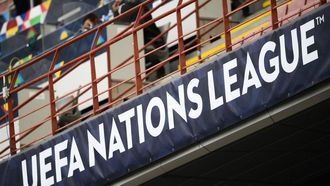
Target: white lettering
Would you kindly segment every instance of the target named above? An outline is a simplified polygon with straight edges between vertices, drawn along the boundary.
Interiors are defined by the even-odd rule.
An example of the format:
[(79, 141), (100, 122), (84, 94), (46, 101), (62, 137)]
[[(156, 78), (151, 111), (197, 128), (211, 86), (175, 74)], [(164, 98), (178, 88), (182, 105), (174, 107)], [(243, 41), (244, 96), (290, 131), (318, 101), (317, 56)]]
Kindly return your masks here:
[[(33, 182), (32, 186), (37, 186), (38, 180), (38, 174), (37, 159), (36, 155), (33, 155), (31, 159), (32, 159), (32, 178)], [(22, 168), (23, 184), (25, 186), (29, 186), (28, 179), (27, 171), (27, 167), (26, 160), (24, 160), (21, 162)]]
[(299, 46), (297, 33), (297, 29), (293, 29), (294, 30), (291, 30), (292, 45), (293, 55), (293, 60), (290, 64), (287, 60), (286, 49), (287, 49), (285, 43), (285, 36), (283, 35), (280, 36), (280, 45), (281, 59), (281, 63), (282, 67), (285, 72), (289, 73), (293, 72), (296, 68), (299, 60)]
[(61, 168), (67, 165), (68, 163), (67, 157), (61, 158), (60, 153), (62, 151), (66, 149), (67, 149), (68, 141), (69, 140), (66, 140), (62, 142), (58, 144), (57, 143), (54, 147), (55, 159), (56, 179), (56, 182), (60, 182), (62, 179), (62, 175)]
[(104, 132), (104, 125), (103, 123), (99, 125), (99, 135), (100, 141), (99, 141), (96, 139), (94, 137), (90, 132), (91, 131), (87, 130), (88, 143), (89, 161), (89, 166), (91, 167), (95, 166), (95, 149), (106, 161), (106, 148)]
[(134, 108), (131, 109), (123, 113), (118, 116), (120, 122), (121, 122), (125, 121), (126, 129), (127, 145), (127, 149), (131, 149), (132, 147), (132, 134), (131, 123), (131, 119), (134, 115), (135, 116)]
[[(243, 86), (242, 91), (242, 95), (246, 94), (248, 90), (249, 87), (255, 86), (257, 88), (261, 87), (261, 84), (258, 76), (256, 72), (255, 68), (253, 64), (249, 53), (247, 53), (247, 60), (245, 69), (244, 78)], [(251, 78), (249, 78), (250, 76), (251, 74)]]
[(68, 174), (68, 178), (72, 176), (73, 176), (73, 172), (77, 169), (79, 169), (80, 172), (85, 170), (78, 148), (74, 137), (72, 137), (72, 143), (70, 153), (70, 161)]
[(303, 65), (305, 65), (317, 59), (318, 59), (318, 52), (317, 50), (311, 51), (313, 52), (308, 53), (308, 47), (314, 44), (315, 43), (314, 38), (314, 36), (311, 36), (307, 38), (307, 32), (314, 28), (315, 28), (314, 20), (312, 20), (300, 26), (301, 34), (301, 41), (302, 53), (302, 57)]
[(239, 88), (238, 88), (234, 90), (231, 89), (231, 85), (237, 82), (237, 75), (235, 74), (231, 76), (230, 77), (229, 71), (236, 67), (237, 67), (237, 58), (234, 59), (227, 62), (223, 65), (224, 82), (225, 90), (225, 94), (226, 102), (229, 102), (239, 97), (240, 96), (240, 92)]
[[(164, 127), (165, 123), (165, 110), (164, 105), (162, 101), (159, 97), (155, 97), (151, 99), (147, 107), (146, 112), (146, 126), (147, 130), (151, 136), (156, 137), (160, 135)], [(157, 127), (154, 127), (152, 121), (151, 115), (152, 113), (152, 109), (155, 107), (157, 107), (159, 111), (159, 116), (156, 118), (159, 118), (159, 122)]]
[(109, 152), (108, 159), (111, 159), (113, 157), (113, 153), (118, 150), (120, 151), (120, 153), (124, 152), (125, 150), (122, 140), (120, 135), (115, 121), (113, 117), (112, 124), (112, 126), (110, 135), (109, 148)]
[(46, 163), (46, 158), (52, 156), (52, 149), (50, 148), (48, 148), (39, 153), (40, 156), (39, 158), (40, 170), (40, 178), (41, 184), (42, 186), (47, 185), (47, 186), (50, 185), (54, 184), (54, 177), (52, 176), (47, 178), (46, 174), (51, 170), (51, 163)]
[(207, 74), (208, 76), (208, 85), (210, 104), (210, 109), (213, 110), (221, 106), (222, 104), (223, 106), (223, 96), (221, 96), (217, 98), (216, 99), (215, 92), (215, 88), (213, 72), (211, 69), (210, 72), (209, 70)]
[(189, 83), (187, 87), (187, 96), (189, 100), (193, 103), (197, 104), (197, 105), (196, 109), (191, 108), (188, 114), (190, 118), (194, 119), (198, 118), (201, 114), (203, 109), (203, 104), (202, 97), (198, 94), (193, 92), (193, 89), (199, 85), (199, 81), (196, 77), (189, 82)]
[(169, 129), (173, 129), (174, 127), (174, 120), (173, 111), (174, 111), (181, 116), (182, 120), (183, 118), (185, 122), (187, 122), (187, 118), (185, 104), (184, 91), (184, 87), (183, 85), (179, 85), (178, 88), (179, 102), (178, 102), (167, 92), (166, 91), (167, 103), (167, 109), (168, 117)]
[(259, 59), (259, 69), (261, 76), (265, 82), (271, 83), (272, 82), (278, 77), (279, 73), (279, 57), (277, 56), (269, 60), (270, 66), (270, 67), (274, 67), (274, 71), (272, 73), (268, 73), (266, 70), (265, 65), (265, 56), (268, 51), (274, 52), (276, 47), (276, 43), (272, 41), (267, 41), (263, 46), (260, 52)]
[(138, 105), (137, 108), (137, 112), (138, 126), (139, 138), (139, 142), (140, 144), (144, 142), (145, 142), (144, 126), (143, 115), (142, 105)]

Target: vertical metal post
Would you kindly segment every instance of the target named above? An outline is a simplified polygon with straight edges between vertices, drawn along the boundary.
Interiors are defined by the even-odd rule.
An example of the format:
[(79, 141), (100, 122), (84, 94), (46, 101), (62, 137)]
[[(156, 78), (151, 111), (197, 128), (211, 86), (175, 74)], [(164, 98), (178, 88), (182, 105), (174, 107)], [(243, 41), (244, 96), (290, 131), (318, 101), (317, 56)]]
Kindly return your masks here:
[(229, 30), (230, 29), (229, 20), (229, 16), (227, 15), (228, 13), (228, 7), (227, 0), (222, 0), (223, 16), (224, 30), (225, 42), (225, 46), (226, 52), (231, 51), (232, 49), (231, 38), (231, 34)]
[[(197, 31), (197, 44), (199, 45), (201, 41), (200, 30), (200, 23), (199, 8), (199, 1), (197, 0), (195, 1), (195, 5), (196, 13), (195, 11), (196, 17), (196, 26), (198, 30)], [(201, 57), (201, 46), (198, 46), (197, 50), (198, 52), (198, 58), (200, 61)]]
[[(181, 71), (181, 75), (186, 73), (187, 69), (186, 71), (185, 54), (183, 53), (184, 49), (184, 45), (183, 34), (182, 24), (181, 9), (177, 8), (176, 12), (177, 20), (177, 24), (178, 42), (179, 60), (180, 67)], [(179, 0), (178, 5), (182, 4), (182, 0)]]
[[(49, 94), (50, 110), (50, 114), (52, 129), (52, 135), (55, 135), (57, 131), (58, 128), (57, 123), (56, 114), (55, 97), (54, 83), (53, 78), (53, 73), (49, 73), (48, 76), (48, 86)], [(56, 61), (57, 61), (58, 57), (58, 50), (56, 49), (51, 65), (49, 71), (51, 71), (54, 69)]]
[[(14, 101), (11, 94), (9, 94), (9, 96), (7, 100), (8, 108), (8, 118), (9, 134), (10, 138), (9, 139), (9, 143), (10, 151), (11, 155), (13, 155), (17, 153), (16, 142), (15, 130), (14, 115), (13, 107)], [(15, 72), (12, 78), (9, 82), (10, 87), (9, 90), (11, 90), (14, 88), (18, 74), (20, 72), (16, 71)]]
[(9, 95), (8, 100), (7, 98), (8, 108), (8, 117), (9, 133), (10, 137), (9, 141), (10, 145), (10, 154), (13, 155), (17, 153), (16, 150), (16, 141), (15, 132), (15, 128), (13, 120), (14, 120), (13, 106), (13, 102), (12, 95)]
[(108, 99), (109, 109), (110, 107), (110, 106), (112, 102), (112, 90), (109, 89), (112, 87), (112, 80), (110, 70), (111, 72), (111, 65), (110, 46), (108, 46), (107, 49), (107, 72), (109, 73), (107, 79), (108, 77), (108, 97), (109, 95)]
[(97, 114), (97, 110), (99, 109), (99, 105), (98, 98), (97, 94), (98, 94), (96, 78), (96, 72), (95, 61), (94, 54), (91, 53), (90, 55), (90, 59), (91, 75), (92, 87), (93, 109), (93, 113), (94, 115)]
[(139, 56), (138, 40), (136, 27), (140, 24), (141, 18), (144, 8), (145, 7), (140, 5), (137, 17), (136, 18), (133, 29), (133, 42), (134, 58), (135, 74), (135, 78), (136, 94), (138, 95), (142, 93), (142, 85), (141, 72)]
[[(98, 82), (96, 80), (96, 67), (94, 55), (95, 55), (94, 53), (90, 53), (90, 63), (91, 73), (92, 91), (93, 109), (93, 114), (96, 115), (99, 108), (98, 95), (98, 90), (97, 86)], [(92, 43), (91, 50), (95, 48), (100, 34), (101, 28), (99, 27), (94, 35), (93, 41)]]
[(50, 109), (50, 113), (52, 128), (52, 135), (55, 135), (57, 131), (58, 126), (57, 125), (56, 112), (55, 99), (54, 86), (53, 75), (54, 74), (50, 73), (48, 75), (49, 86), (48, 84), (49, 93)]
[(276, 0), (271, 0), (271, 5), (270, 3), (271, 7), (271, 16), (272, 30), (274, 30), (278, 28), (278, 17), (276, 5)]
[(135, 29), (133, 32), (133, 42), (134, 56), (135, 74), (135, 78), (136, 94), (138, 95), (142, 93), (142, 85), (141, 72), (139, 56), (138, 41), (137, 35), (137, 31)]

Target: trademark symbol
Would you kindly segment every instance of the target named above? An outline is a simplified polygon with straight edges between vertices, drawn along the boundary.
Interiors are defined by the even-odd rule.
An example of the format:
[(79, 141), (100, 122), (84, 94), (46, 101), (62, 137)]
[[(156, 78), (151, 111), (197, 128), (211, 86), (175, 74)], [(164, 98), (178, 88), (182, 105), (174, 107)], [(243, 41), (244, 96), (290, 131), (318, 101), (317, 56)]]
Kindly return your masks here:
[(319, 16), (315, 18), (317, 26), (318, 25), (319, 25), (325, 22), (324, 15), (324, 14), (321, 16)]

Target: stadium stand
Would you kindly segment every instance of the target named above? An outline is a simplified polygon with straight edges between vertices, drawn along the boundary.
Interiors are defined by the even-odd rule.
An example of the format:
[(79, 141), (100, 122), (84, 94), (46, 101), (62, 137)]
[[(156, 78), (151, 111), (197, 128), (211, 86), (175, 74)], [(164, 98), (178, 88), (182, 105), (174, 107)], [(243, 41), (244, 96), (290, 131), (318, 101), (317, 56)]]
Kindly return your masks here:
[[(198, 69), (213, 62), (221, 56), (231, 55), (236, 51), (273, 32), (279, 27), (283, 27), (295, 22), (298, 18), (324, 6), (325, 0), (308, 0), (266, 1), (270, 4), (261, 9), (266, 3), (262, 0), (248, 0), (234, 10), (230, 10), (226, 0), (221, 1), (209, 0), (204, 1), (194, 0), (144, 0), (137, 6), (115, 17), (108, 5), (109, 1), (100, 1), (87, 0), (86, 2), (62, 0), (48, 0), (38, 6), (44, 17), (24, 29), (20, 27), (12, 34), (1, 37), (0, 67), (2, 84), (0, 119), (0, 157), (4, 162), (28, 152), (39, 145), (57, 139), (62, 135), (68, 136), (80, 127), (92, 125), (93, 120), (118, 109), (122, 112), (130, 104), (134, 105), (136, 98), (149, 100), (149, 96), (168, 85), (177, 86), (181, 78), (193, 76), (200, 73)], [(148, 56), (169, 47), (170, 53), (169, 57), (150, 67), (146, 66)], [(162, 32), (144, 44), (143, 30), (151, 24), (155, 24)], [(82, 30), (82, 23), (85, 15), (96, 15), (102, 22), (93, 28)], [(150, 51), (145, 49), (160, 38), (166, 38), (166, 43)], [(150, 75), (162, 68), (166, 68), (166, 76), (150, 80)], [(121, 18), (133, 12), (137, 14), (134, 22), (120, 22)], [(90, 151), (97, 152), (104, 158), (99, 145), (103, 143), (100, 131), (100, 139)], [(106, 178), (102, 180), (92, 180), (88, 183), (103, 185), (108, 182), (114, 183)], [(183, 97), (173, 99), (167, 91), (166, 100), (185, 102)], [(28, 181), (32, 176), (26, 176), (22, 168), (24, 185), (29, 185)], [(248, 7), (252, 15), (241, 16), (241, 11)], [(139, 115), (142, 108), (142, 104), (129, 114)], [(62, 119), (69, 113), (75, 116), (66, 120)], [(52, 184), (62, 181), (62, 177), (56, 177)], [(118, 178), (131, 172), (129, 168), (124, 175), (114, 174)], [(177, 108), (172, 108), (167, 105), (166, 109), (173, 109), (181, 116)], [(152, 16), (152, 20), (142, 21), (148, 16)], [(195, 102), (198, 107), (198, 96), (194, 95)], [(88, 126), (88, 139), (92, 139)], [(146, 6), (149, 11), (141, 13)], [(194, 87), (186, 91), (193, 93)], [(124, 118), (119, 118), (120, 122), (128, 120)], [(161, 158), (154, 159), (150, 158), (151, 163)], [(106, 152), (105, 157), (113, 156)], [(196, 111), (194, 105), (190, 112)], [(140, 169), (146, 164), (140, 163)], [(66, 181), (70, 182), (70, 173)], [(216, 6), (222, 7), (220, 12)], [(127, 137), (125, 143), (130, 144)], [(81, 183), (89, 182), (82, 179)], [(208, 18), (207, 13), (213, 14)], [(177, 92), (181, 92), (180, 85)], [(110, 140), (117, 140), (115, 136)], [(26, 14), (31, 14), (32, 10)], [(212, 75), (208, 73), (208, 78)], [(172, 118), (177, 119), (176, 115)]]
[[(59, 45), (61, 48), (61, 43), (68, 42), (71, 38), (75, 37), (81, 33), (81, 23), (84, 16), (85, 15), (92, 12), (96, 14), (100, 17), (104, 17), (108, 15), (109, 9), (108, 5), (100, 8), (95, 7), (95, 9), (84, 14), (78, 18), (61, 26), (56, 30), (46, 35), (43, 35), (41, 39), (34, 41), (27, 47), (25, 46), (21, 49), (16, 50), (12, 54), (6, 55), (1, 57), (1, 61), (4, 62), (9, 61), (14, 58), (21, 59), (17, 62), (21, 65), (26, 64), (33, 59), (39, 59), (44, 53), (48, 54), (48, 51), (54, 51)], [(269, 18), (269, 11), (265, 11), (256, 17), (247, 21), (240, 27), (236, 26), (231, 29), (233, 36), (237, 32), (236, 36), (233, 40), (232, 47), (237, 48), (241, 45), (251, 41), (270, 31), (270, 22), (264, 20)], [(60, 53), (61, 59), (58, 59), (59, 63), (54, 65), (55, 68), (61, 68), (67, 61), (71, 61), (87, 52), (90, 48), (90, 44), (93, 40), (94, 35), (90, 35), (83, 40), (79, 39), (71, 46), (65, 47), (65, 53)], [(290, 15), (289, 19), (293, 19), (292, 14), (301, 14), (301, 7), (313, 5), (314, 8), (319, 1), (304, 1), (294, 0), (284, 3), (278, 8), (279, 24), (281, 25), (285, 22), (281, 21)], [(39, 64), (38, 66), (34, 65), (30, 67), (30, 69), (25, 70), (26, 74), (19, 74), (19, 79), (16, 80), (16, 86), (26, 83), (38, 77), (47, 71), (52, 62), (51, 58), (44, 58), (41, 67)], [(225, 50), (226, 46), (222, 43), (224, 40), (222, 39), (215, 43), (218, 46), (211, 48), (205, 47), (207, 50), (200, 54), (201, 56), (206, 59), (215, 54)], [(102, 44), (107, 38), (105, 31), (100, 34), (97, 42), (93, 42), (97, 45)], [(190, 59), (188, 54), (186, 65), (190, 66), (199, 61), (197, 56)], [(165, 30), (163, 27), (163, 35), (168, 35), (168, 31), (174, 27), (170, 28), (168, 23)], [(9, 68), (2, 64), (2, 71), (6, 71)], [(59, 74), (64, 72), (58, 71), (54, 76), (59, 78)], [(160, 67), (155, 66), (149, 70), (154, 71)], [(57, 6), (49, 8), (52, 9), (58, 9), (57, 4), (54, 4)], [(19, 33), (15, 36), (20, 41)], [(38, 82), (40, 84), (47, 80), (45, 79)], [(11, 64), (11, 66), (17, 67), (17, 65)], [(202, 42), (207, 44), (207, 40)], [(255, 27), (255, 23), (259, 25)], [(185, 71), (185, 69), (178, 69), (181, 70)], [(104, 20), (107, 21), (109, 17)], [(239, 8), (245, 7), (244, 5)]]

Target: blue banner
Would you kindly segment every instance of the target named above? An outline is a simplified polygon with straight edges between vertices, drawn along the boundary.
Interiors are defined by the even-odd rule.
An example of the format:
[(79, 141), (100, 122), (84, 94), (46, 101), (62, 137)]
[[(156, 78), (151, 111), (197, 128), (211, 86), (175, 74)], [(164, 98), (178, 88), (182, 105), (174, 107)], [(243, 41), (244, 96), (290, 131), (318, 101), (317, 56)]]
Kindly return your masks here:
[(124, 103), (120, 106), (105, 112), (59, 134), (51, 139), (18, 154), (0, 163), (0, 185), (100, 185), (114, 180), (164, 157), (200, 141), (233, 126), (240, 121), (277, 104), (304, 90), (330, 78), (330, 54), (327, 47), (330, 42), (330, 25), (326, 23), (330, 18), (330, 5), (326, 5), (306, 16), (300, 18), (293, 23), (277, 30), (220, 58), (161, 87)]

